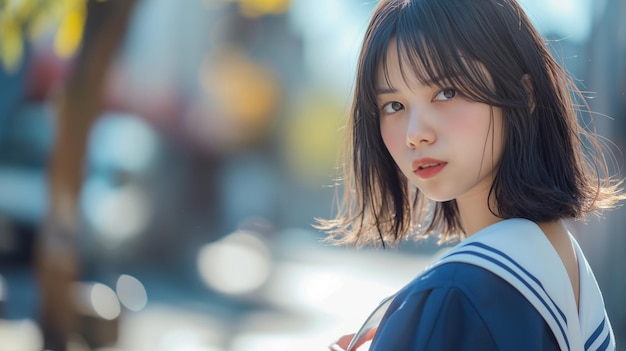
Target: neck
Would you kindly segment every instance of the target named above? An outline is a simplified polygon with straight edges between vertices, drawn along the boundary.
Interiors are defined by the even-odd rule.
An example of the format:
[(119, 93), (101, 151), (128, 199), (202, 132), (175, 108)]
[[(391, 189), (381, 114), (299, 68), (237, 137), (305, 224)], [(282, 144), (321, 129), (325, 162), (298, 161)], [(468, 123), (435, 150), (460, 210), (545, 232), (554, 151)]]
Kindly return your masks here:
[[(485, 228), (503, 220), (492, 213), (487, 205), (487, 201), (486, 196), (479, 196), (482, 194), (476, 194), (476, 195), (463, 198), (457, 198), (457, 204), (462, 224), (466, 234), (468, 237)], [(495, 203), (491, 205), (491, 209), (496, 209)]]

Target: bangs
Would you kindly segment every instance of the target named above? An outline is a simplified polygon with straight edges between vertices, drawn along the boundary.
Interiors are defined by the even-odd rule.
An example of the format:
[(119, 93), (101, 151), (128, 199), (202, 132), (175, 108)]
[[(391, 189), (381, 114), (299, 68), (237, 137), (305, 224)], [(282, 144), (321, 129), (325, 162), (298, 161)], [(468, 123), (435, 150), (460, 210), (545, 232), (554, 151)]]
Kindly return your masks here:
[[(429, 86), (436, 86), (442, 88), (453, 88), (471, 100), (492, 105), (499, 105), (490, 76), (484, 65), (477, 60), (469, 58), (453, 44), (442, 46), (439, 40), (434, 40), (423, 34), (418, 37), (411, 33), (412, 29), (407, 31), (398, 31), (395, 38), (398, 62), (404, 81), (408, 84), (409, 77), (415, 78), (423, 84)], [(388, 84), (388, 63), (385, 58), (382, 68)]]
[[(494, 72), (488, 66), (490, 60), (485, 58), (492, 50), (484, 32), (476, 29), (476, 24), (468, 25), (468, 21), (458, 14), (459, 8), (451, 9), (447, 7), (464, 6), (458, 2), (449, 1), (415, 1), (401, 4), (399, 10), (393, 6), (388, 7), (394, 11), (381, 12), (376, 33), (369, 38), (367, 54), (361, 67), (360, 77), (369, 81), (372, 91), (376, 85), (377, 72), (382, 69), (389, 86), (387, 51), (395, 47), (389, 43), (395, 43), (399, 66), (405, 80), (416, 79), (425, 85), (456, 89), (468, 99), (498, 107), (504, 107), (512, 104), (496, 94), (498, 90), (497, 77), (493, 76)], [(451, 11), (457, 13), (453, 17)]]

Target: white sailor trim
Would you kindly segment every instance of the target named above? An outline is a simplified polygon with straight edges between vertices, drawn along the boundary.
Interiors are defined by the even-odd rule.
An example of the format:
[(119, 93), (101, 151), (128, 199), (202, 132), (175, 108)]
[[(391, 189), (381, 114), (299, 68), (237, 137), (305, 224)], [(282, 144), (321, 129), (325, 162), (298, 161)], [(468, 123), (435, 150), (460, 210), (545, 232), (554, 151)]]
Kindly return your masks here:
[(585, 351), (590, 350), (608, 350), (611, 340), (611, 333), (607, 322), (605, 317), (600, 324), (589, 337), (585, 343), (584, 347)]
[(516, 261), (505, 253), (497, 249), (482, 243), (476, 242), (472, 242), (463, 246), (471, 246), (469, 245), (480, 247), (495, 253), (504, 258), (525, 273), (525, 275), (537, 284), (548, 298), (553, 306), (557, 311), (563, 320), (567, 327), (567, 319), (565, 314), (548, 293), (539, 279), (532, 274)]
[(606, 312), (603, 299), (596, 280), (585, 256), (577, 241), (572, 236), (572, 240), (579, 260), (580, 284), (580, 293), (581, 299), (578, 314), (580, 322), (582, 341), (586, 339), (583, 347), (585, 351), (592, 350), (599, 350), (603, 351), (607, 350), (614, 351), (616, 346), (611, 324)]
[[(534, 307), (548, 313), (541, 313), (552, 328), (555, 324), (559, 331), (555, 336), (561, 346), (566, 350), (570, 350), (570, 345), (566, 330), (567, 328), (567, 321), (563, 313), (545, 290), (539, 280), (518, 264), (510, 257), (497, 249), (481, 243), (470, 242), (459, 247), (445, 256), (433, 266), (452, 261), (460, 261), (476, 264), (476, 258), (488, 264), (494, 265), (507, 272), (511, 279), (506, 279), (510, 284), (512, 279), (516, 279), (519, 284), (512, 284), (519, 289), (524, 289), (531, 293), (540, 302), (543, 307), (539, 306)], [(480, 264), (478, 265), (491, 271), (494, 270)], [(549, 323), (548, 314), (554, 323)], [(526, 274), (528, 280), (521, 276)], [(550, 306), (548, 299), (554, 307)], [(485, 251), (478, 251), (480, 249)]]
[(599, 351), (602, 350), (602, 351), (607, 350), (610, 344), (611, 339), (611, 335), (607, 333), (606, 337), (602, 344), (599, 346), (597, 350)]
[[(516, 218), (501, 221), (481, 230), (456, 246), (426, 269), (424, 273), (435, 267), (448, 262), (460, 262), (477, 266), (493, 273), (505, 280), (525, 296), (543, 318), (552, 331), (561, 350), (576, 351), (615, 351), (615, 339), (599, 288), (588, 262), (574, 237), (570, 233), (570, 238), (576, 250), (580, 280), (580, 304), (576, 303), (573, 291), (568, 289), (569, 280), (565, 268), (556, 251), (538, 225), (526, 219)], [(540, 254), (542, 264), (534, 258)]]
[(594, 331), (585, 343), (584, 347), (585, 351), (589, 350), (591, 346), (598, 338), (604, 329), (606, 323), (606, 319), (603, 318), (602, 322), (600, 324)]

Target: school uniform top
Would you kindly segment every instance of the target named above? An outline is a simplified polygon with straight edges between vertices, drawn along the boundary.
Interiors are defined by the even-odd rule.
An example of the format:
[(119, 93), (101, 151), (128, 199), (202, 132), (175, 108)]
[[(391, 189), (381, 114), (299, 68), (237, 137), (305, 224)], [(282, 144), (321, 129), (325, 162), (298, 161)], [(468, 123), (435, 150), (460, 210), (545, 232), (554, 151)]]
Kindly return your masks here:
[(533, 222), (523, 219), (509, 219), (490, 226), (468, 238), (452, 249), (396, 294), (383, 317), (370, 347), (374, 351), (390, 350), (399, 351), (428, 350), (565, 350), (570, 351), (615, 350), (615, 341), (599, 288), (586, 259), (572, 236), (579, 264), (580, 285), (579, 306), (578, 310), (567, 272), (558, 254), (539, 227)]

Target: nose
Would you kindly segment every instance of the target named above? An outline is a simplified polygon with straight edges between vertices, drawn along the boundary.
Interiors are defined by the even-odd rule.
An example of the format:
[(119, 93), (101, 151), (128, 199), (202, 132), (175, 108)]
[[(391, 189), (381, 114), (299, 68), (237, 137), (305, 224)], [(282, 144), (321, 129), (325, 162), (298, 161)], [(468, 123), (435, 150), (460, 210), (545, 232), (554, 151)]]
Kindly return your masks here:
[(409, 148), (413, 149), (429, 145), (435, 142), (436, 138), (436, 134), (431, 124), (425, 117), (424, 113), (410, 112), (406, 135), (406, 143)]

